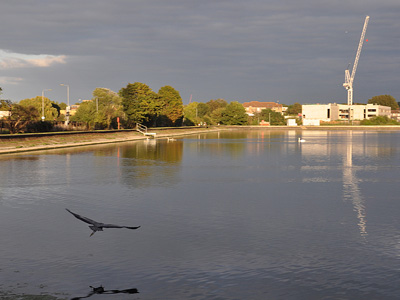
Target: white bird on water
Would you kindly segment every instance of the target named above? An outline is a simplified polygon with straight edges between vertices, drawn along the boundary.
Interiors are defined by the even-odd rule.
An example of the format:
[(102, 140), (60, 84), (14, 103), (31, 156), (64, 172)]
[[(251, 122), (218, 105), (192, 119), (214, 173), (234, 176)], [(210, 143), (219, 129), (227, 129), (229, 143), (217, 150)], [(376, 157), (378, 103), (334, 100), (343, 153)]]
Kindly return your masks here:
[(303, 139), (301, 139), (303, 138), (298, 138), (298, 142), (301, 143), (307, 141)]

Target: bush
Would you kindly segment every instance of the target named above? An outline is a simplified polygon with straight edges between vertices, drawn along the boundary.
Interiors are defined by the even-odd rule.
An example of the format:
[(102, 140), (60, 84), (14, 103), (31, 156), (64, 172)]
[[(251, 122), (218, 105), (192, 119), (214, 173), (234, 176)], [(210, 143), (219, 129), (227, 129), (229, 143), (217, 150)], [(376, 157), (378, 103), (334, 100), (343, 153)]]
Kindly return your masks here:
[(369, 119), (362, 120), (360, 123), (360, 125), (399, 125), (399, 123), (395, 120), (391, 119), (386, 116), (379, 116)]
[(52, 131), (54, 126), (53, 122), (45, 121), (37, 121), (35, 122), (29, 122), (26, 126), (25, 132), (31, 133), (44, 132), (48, 132)]

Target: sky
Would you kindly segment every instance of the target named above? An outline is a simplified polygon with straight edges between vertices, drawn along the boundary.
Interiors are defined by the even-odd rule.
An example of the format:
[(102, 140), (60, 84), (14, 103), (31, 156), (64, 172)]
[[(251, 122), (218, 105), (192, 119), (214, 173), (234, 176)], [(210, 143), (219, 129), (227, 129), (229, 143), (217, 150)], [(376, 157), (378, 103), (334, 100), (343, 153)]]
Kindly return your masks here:
[(354, 81), (354, 102), (365, 103), (374, 96), (388, 94), (400, 101), (400, 0), (158, 0), (3, 0), (0, 6), (0, 86), (3, 90), (1, 98), (17, 102), (23, 99), (44, 95), (53, 101), (67, 103), (67, 91), (69, 86), (70, 104), (86, 99), (92, 99), (94, 88), (103, 87), (117, 92), (128, 84), (136, 82), (146, 83), (154, 92), (167, 85), (174, 87), (180, 94), (184, 104), (194, 101), (203, 102), (221, 98), (227, 101), (278, 101), (282, 104), (343, 103), (347, 103), (347, 92), (343, 86), (345, 69), (354, 61), (365, 17), (370, 16), (366, 37)]

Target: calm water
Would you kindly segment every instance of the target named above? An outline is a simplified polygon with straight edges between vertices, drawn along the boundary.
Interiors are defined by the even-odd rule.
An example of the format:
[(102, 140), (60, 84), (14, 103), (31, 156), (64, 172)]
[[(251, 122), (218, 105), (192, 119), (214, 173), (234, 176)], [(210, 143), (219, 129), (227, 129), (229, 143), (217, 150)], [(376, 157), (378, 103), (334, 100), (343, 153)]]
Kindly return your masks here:
[[(190, 136), (171, 142), (164, 140), (146, 141), (0, 157), (0, 294), (48, 294), (63, 300), (88, 296), (92, 299), (312, 299), (400, 299), (400, 132), (326, 131), (240, 131)], [(140, 230), (107, 229), (92, 236), (87, 224), (71, 216), (64, 208), (99, 221), (132, 226), (141, 225)], [(92, 295), (90, 286), (101, 286), (107, 291), (107, 295)], [(300, 136), (307, 140), (304, 144), (296, 142)]]

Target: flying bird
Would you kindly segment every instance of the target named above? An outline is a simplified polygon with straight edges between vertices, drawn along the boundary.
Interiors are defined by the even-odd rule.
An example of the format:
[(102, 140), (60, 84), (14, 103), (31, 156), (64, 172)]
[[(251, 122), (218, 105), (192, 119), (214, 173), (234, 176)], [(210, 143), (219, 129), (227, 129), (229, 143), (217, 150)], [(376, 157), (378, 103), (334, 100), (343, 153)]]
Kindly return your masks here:
[(136, 229), (140, 228), (140, 226), (134, 227), (127, 226), (123, 226), (111, 224), (107, 224), (95, 221), (91, 219), (80, 215), (73, 212), (68, 209), (65, 209), (71, 214), (78, 219), (86, 223), (90, 224), (92, 225), (88, 227), (93, 230), (93, 231), (90, 236), (91, 236), (97, 231), (103, 231), (103, 228), (119, 228)]

